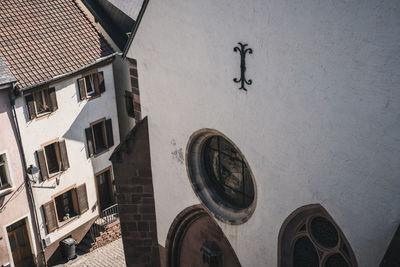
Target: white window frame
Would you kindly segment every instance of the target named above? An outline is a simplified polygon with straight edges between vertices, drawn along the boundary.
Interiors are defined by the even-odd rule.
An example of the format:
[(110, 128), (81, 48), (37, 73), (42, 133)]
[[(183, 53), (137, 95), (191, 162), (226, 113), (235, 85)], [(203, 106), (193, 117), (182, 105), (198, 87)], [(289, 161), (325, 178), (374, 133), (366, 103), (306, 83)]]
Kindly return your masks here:
[(10, 158), (8, 151), (9, 150), (2, 150), (4, 151), (0, 151), (0, 155), (6, 154), (6, 160), (5, 164), (7, 165), (8, 173), (9, 177), (8, 178), (11, 186), (7, 188), (3, 189), (0, 189), (0, 196), (2, 196), (11, 192), (14, 190), (15, 190), (15, 184), (13, 176), (13, 172), (11, 166), (10, 162), (9, 164)]

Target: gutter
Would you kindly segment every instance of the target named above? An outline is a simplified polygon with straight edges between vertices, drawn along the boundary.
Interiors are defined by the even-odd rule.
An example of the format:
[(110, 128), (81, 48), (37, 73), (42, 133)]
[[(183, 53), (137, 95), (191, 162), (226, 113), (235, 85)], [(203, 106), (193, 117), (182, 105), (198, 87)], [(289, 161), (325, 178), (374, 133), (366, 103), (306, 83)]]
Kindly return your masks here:
[(125, 46), (122, 56), (123, 59), (126, 58), (128, 51), (132, 43), (137, 31), (143, 16), (147, 7), (149, 0), (144, 0), (144, 1), (135, 23), (132, 29), (129, 40)]
[(11, 81), (6, 83), (0, 84), (0, 90), (7, 89), (15, 86), (13, 85), (19, 81), (16, 79), (15, 79)]
[(87, 65), (81, 67), (70, 72), (55, 76), (53, 78), (39, 83), (19, 89), (21, 93), (22, 92), (27, 91), (34, 88), (52, 83), (59, 80), (73, 75), (86, 69), (94, 66), (108, 60), (113, 58), (117, 55), (121, 55), (122, 54), (118, 52), (114, 52), (114, 53), (105, 57), (100, 58), (93, 62)]
[(22, 143), (18, 122), (15, 109), (15, 95), (13, 92), (16, 85), (14, 81), (12, 84), (12, 89), (9, 95), (9, 98), (12, 109), (12, 113), (17, 135), (17, 140), (22, 159), (22, 164), (24, 169), (25, 181), (26, 186), (28, 193), (28, 201), (31, 201), (30, 205), (32, 206), (31, 210), (33, 214), (34, 223), (36, 227), (37, 236), (40, 249), (40, 253), (42, 257), (42, 263), (44, 267), (47, 267), (47, 264), (45, 256), (44, 246), (42, 240), (37, 213), (36, 210), (36, 206), (34, 197), (30, 180), (27, 173), (27, 167), (25, 153), (23, 148)]

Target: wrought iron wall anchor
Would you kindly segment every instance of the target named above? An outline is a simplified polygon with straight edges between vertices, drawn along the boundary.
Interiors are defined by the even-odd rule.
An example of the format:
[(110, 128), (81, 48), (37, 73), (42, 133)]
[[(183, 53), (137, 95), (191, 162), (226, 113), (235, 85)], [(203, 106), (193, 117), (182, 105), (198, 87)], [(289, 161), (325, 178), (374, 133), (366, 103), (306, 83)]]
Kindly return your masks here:
[(240, 52), (241, 60), (240, 67), (241, 71), (241, 75), (240, 79), (234, 78), (233, 81), (237, 83), (241, 82), (241, 87), (238, 89), (242, 89), (246, 91), (248, 90), (245, 88), (245, 84), (250, 85), (252, 84), (252, 79), (246, 80), (245, 75), (246, 68), (245, 59), (246, 53), (252, 54), (253, 52), (254, 51), (250, 48), (245, 48), (249, 45), (247, 44), (243, 44), (239, 42), (240, 47), (236, 46), (233, 50), (235, 52)]

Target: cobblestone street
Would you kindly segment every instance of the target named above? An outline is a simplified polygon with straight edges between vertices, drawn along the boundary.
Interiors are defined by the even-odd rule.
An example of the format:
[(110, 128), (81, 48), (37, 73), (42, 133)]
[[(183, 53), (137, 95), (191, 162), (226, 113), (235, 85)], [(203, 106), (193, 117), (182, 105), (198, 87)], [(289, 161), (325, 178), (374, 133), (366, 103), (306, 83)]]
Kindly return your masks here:
[(122, 242), (122, 238), (121, 238), (111, 243), (97, 249), (90, 253), (83, 254), (78, 256), (77, 258), (66, 263), (55, 265), (55, 267), (67, 267), (65, 266), (72, 267), (111, 267), (109, 266), (118, 267), (126, 267), (124, 253)]

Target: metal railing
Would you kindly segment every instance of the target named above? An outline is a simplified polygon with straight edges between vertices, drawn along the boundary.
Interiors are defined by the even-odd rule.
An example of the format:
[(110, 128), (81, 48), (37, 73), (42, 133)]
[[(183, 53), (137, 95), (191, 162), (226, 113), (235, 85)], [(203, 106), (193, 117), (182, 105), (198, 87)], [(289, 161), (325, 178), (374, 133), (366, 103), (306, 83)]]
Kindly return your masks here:
[(100, 235), (100, 232), (104, 231), (108, 225), (118, 220), (119, 219), (119, 215), (118, 204), (115, 204), (101, 211), (100, 214), (91, 227), (89, 231), (90, 236), (92, 239), (92, 241), (95, 241), (98, 236)]

